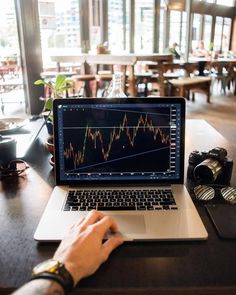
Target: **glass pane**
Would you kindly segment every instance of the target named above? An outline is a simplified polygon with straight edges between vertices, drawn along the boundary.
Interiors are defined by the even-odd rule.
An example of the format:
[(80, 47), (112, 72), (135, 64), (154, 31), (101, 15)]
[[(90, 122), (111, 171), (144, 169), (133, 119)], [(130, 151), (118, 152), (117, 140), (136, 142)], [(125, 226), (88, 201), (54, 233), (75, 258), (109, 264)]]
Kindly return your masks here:
[(164, 8), (160, 8), (160, 20), (159, 27), (160, 25), (159, 36), (159, 52), (163, 52), (164, 50), (164, 43), (163, 45), (164, 39), (163, 33), (164, 31)]
[(125, 42), (125, 37), (124, 32), (125, 26), (124, 21), (125, 21), (124, 17), (125, 7), (122, 6), (125, 5), (125, 4), (123, 0), (110, 0), (112, 1), (108, 1), (108, 39), (109, 49), (113, 52), (117, 52), (122, 51), (124, 50)]
[(227, 52), (229, 49), (229, 44), (231, 29), (231, 24), (232, 20), (229, 18), (224, 18), (223, 34), (222, 39), (222, 50), (223, 52)]
[(23, 88), (23, 83), (21, 67), (20, 51), (18, 39), (18, 35), (16, 19), (15, 7), (14, 0), (10, 0), (1, 2), (0, 17), (0, 81), (1, 85), (0, 102), (0, 115), (6, 115), (10, 114), (15, 111), (13, 103), (16, 104), (17, 109), (19, 109), (25, 114), (24, 104), (25, 100)]
[(205, 15), (204, 18), (204, 29), (203, 38), (205, 46), (205, 48), (209, 50), (213, 48), (210, 48), (211, 38), (211, 32), (212, 20), (212, 16), (209, 15)]
[(98, 44), (100, 44), (101, 40), (101, 29), (99, 13), (100, 11), (100, 5), (99, 0), (91, 0), (91, 4), (89, 7), (91, 11), (90, 12), (90, 42), (91, 50), (94, 51), (95, 51)]
[(62, 0), (56, 0), (53, 2), (39, 0), (39, 18), (40, 22), (41, 44), (42, 48), (43, 64), (44, 68), (50, 68), (52, 65), (50, 58), (50, 56), (56, 55), (60, 55), (60, 53), (70, 53), (75, 54), (81, 52), (80, 43), (80, 30), (79, 7), (79, 0), (70, 0), (66, 1)]
[(184, 55), (186, 50), (186, 42), (187, 34), (186, 36), (187, 32), (187, 14), (186, 12), (182, 12), (182, 19), (181, 34), (180, 51), (181, 54)]
[(196, 49), (198, 45), (199, 40), (201, 40), (200, 29), (201, 25), (201, 21), (202, 17), (200, 14), (195, 14), (193, 15), (193, 19), (192, 36), (192, 50)]
[(221, 17), (216, 17), (215, 31), (214, 40), (214, 50), (216, 51), (220, 51), (221, 49), (221, 40), (222, 36), (223, 22), (223, 18)]
[(231, 7), (232, 6), (233, 8), (234, 4), (234, 0), (217, 0), (216, 3), (220, 5), (229, 6)]
[(173, 11), (170, 11), (170, 40), (169, 45), (171, 45), (176, 42), (178, 45), (177, 50), (180, 54), (184, 54), (186, 46), (186, 27), (187, 17), (186, 12), (175, 11), (171, 10)]
[(135, 3), (135, 51), (138, 52), (152, 52), (153, 48), (153, 33), (154, 13), (154, 0), (145, 0), (147, 1), (140, 0), (136, 0)]
[(170, 36), (169, 45), (172, 45), (174, 42), (179, 43), (180, 41), (181, 22), (181, 12), (172, 10), (171, 12), (170, 10)]
[(126, 26), (125, 24), (126, 39), (125, 50), (128, 52), (130, 52), (130, 16), (129, 18), (130, 14), (130, 1), (132, 0), (127, 0), (125, 1), (126, 3)]

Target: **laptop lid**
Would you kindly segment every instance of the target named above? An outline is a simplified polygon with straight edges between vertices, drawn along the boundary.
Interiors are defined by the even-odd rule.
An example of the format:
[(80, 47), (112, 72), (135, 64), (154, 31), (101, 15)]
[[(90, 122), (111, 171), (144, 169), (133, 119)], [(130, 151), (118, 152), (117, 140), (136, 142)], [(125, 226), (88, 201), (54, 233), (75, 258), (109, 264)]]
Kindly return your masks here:
[(99, 98), (79, 99), (56, 99), (53, 106), (54, 124), (55, 158), (56, 181), (58, 185), (71, 185), (122, 184), (166, 184), (183, 183), (184, 175), (185, 110), (185, 99), (180, 97), (150, 97), (146, 98), (104, 99)]

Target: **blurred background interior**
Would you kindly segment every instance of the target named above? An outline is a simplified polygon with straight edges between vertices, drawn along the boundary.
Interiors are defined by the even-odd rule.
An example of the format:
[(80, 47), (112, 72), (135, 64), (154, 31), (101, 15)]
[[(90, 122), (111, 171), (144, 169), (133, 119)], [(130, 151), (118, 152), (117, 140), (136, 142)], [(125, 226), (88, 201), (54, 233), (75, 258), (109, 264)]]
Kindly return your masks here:
[[(114, 70), (114, 65), (105, 66), (109, 56), (113, 57), (119, 66), (119, 56), (131, 58), (124, 74), (127, 78), (124, 89), (127, 96), (140, 95), (178, 95), (181, 91), (175, 80), (180, 78), (205, 76), (210, 78), (210, 103), (206, 102), (205, 94), (194, 87), (190, 88), (184, 95), (187, 99), (187, 118), (204, 118), (236, 145), (234, 133), (236, 126), (235, 120), (236, 104), (235, 88), (236, 72), (236, 13), (235, 0), (145, 0), (40, 0), (36, 1), (26, 0), (9, 0), (1, 2), (0, 22), (0, 118), (12, 116), (26, 116), (38, 114), (42, 111), (43, 103), (40, 97), (46, 98), (49, 94), (47, 88), (34, 85), (34, 81), (41, 78), (52, 82), (56, 75), (60, 72), (73, 79), (75, 89), (68, 96), (102, 96), (101, 87), (103, 91), (111, 81), (111, 75)], [(100, 54), (104, 57), (104, 64), (99, 69), (98, 62), (89, 58)], [(164, 56), (171, 55), (171, 59), (155, 61), (154, 54), (159, 54)], [(205, 50), (203, 55), (199, 54), (199, 44), (201, 40)], [(184, 67), (190, 62), (192, 66), (191, 71)], [(172, 66), (162, 67), (164, 63), (176, 65)], [(149, 56), (146, 61), (139, 56)], [(91, 93), (85, 92), (87, 86)], [(133, 93), (129, 88), (132, 83)]]

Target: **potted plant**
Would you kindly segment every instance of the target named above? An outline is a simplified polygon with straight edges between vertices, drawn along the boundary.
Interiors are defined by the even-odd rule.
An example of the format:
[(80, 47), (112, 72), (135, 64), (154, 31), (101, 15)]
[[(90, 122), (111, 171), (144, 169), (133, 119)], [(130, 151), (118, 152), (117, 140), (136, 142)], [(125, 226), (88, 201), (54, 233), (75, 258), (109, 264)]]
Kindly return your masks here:
[[(68, 79), (65, 75), (59, 74), (55, 77), (55, 81), (50, 81), (50, 82), (40, 79), (35, 81), (34, 84), (37, 85), (43, 85), (49, 89), (50, 91), (50, 97), (42, 99), (45, 100), (44, 107), (42, 112), (46, 121), (46, 124), (49, 136), (46, 143), (48, 151), (53, 155), (54, 153), (53, 134), (53, 100), (59, 98), (63, 98), (66, 91), (70, 89), (73, 89), (73, 85), (74, 81), (72, 79)], [(54, 165), (54, 161), (53, 156), (52, 156), (49, 162), (50, 162), (51, 165)]]
[(37, 85), (43, 85), (49, 89), (50, 91), (50, 97), (42, 99), (45, 100), (43, 111), (44, 116), (48, 130), (49, 134), (52, 134), (53, 114), (52, 110), (53, 108), (53, 100), (58, 98), (62, 98), (63, 97), (65, 92), (70, 89), (73, 89), (73, 80), (68, 78), (64, 75), (62, 74), (58, 74), (55, 79), (55, 81), (53, 81), (53, 80), (49, 82), (45, 80), (40, 79), (35, 81), (34, 84)]

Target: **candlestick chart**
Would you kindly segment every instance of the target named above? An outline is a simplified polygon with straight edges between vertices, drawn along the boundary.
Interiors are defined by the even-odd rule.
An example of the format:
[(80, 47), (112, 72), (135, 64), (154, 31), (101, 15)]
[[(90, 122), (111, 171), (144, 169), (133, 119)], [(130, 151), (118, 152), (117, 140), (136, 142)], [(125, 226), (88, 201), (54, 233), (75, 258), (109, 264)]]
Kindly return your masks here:
[(169, 158), (171, 142), (170, 111), (167, 109), (157, 113), (141, 112), (126, 110), (85, 110), (73, 117), (71, 112), (64, 115), (69, 117), (64, 120), (71, 122), (63, 129), (64, 139), (64, 160), (66, 171), (82, 173), (95, 172), (146, 172), (159, 170), (166, 171), (169, 169)]

